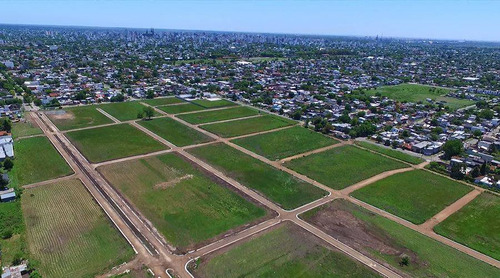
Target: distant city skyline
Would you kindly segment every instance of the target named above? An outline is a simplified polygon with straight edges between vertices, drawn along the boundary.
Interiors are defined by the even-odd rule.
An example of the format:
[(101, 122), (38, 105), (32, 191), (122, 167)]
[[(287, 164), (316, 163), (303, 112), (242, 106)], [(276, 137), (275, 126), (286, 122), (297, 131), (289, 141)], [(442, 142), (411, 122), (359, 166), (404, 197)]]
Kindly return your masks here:
[(478, 1), (452, 0), (418, 1), (376, 0), (302, 1), (298, 0), (252, 1), (223, 1), (179, 1), (175, 0), (157, 1), (114, 0), (94, 1), (85, 1), (81, 0), (67, 1), (56, 0), (46, 1), (21, 0), (1, 0), (2, 12), (0, 23), (17, 24), (83, 26), (169, 29), (271, 33), (353, 36), (373, 36), (408, 38), (490, 41), (500, 42), (500, 33), (496, 29), (500, 24), (500, 1)]

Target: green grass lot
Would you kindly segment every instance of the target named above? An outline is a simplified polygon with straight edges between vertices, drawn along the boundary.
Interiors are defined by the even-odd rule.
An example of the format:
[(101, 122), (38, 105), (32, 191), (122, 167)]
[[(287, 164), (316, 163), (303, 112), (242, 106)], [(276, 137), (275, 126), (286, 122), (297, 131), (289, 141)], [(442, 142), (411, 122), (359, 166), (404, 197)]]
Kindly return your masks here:
[(421, 224), (472, 190), (471, 187), (431, 173), (423, 170), (412, 171), (401, 173), (391, 176), (360, 189), (352, 193), (352, 196), (358, 199), (382, 209), (416, 224)]
[(161, 97), (163, 98), (159, 98), (144, 100), (142, 102), (146, 103), (153, 106), (165, 105), (181, 103), (186, 102), (176, 97)]
[(202, 128), (208, 131), (216, 134), (223, 137), (232, 137), (270, 130), (291, 125), (296, 124), (296, 122), (291, 120), (271, 115), (265, 115), (260, 117), (245, 119), (222, 123), (209, 124), (200, 126)]
[(200, 277), (316, 277), (380, 277), (367, 267), (335, 249), (324, 246), (320, 239), (292, 223), (287, 223), (242, 243), (231, 246), (227, 253), (213, 255), (206, 258), (202, 257), (197, 266), (192, 267), (195, 276)]
[(207, 240), (224, 233), (229, 230), (256, 220), (265, 216), (267, 212), (262, 208), (258, 207), (222, 185), (215, 183), (212, 179), (193, 167), (189, 162), (173, 154), (165, 155), (103, 166), (98, 169), (104, 176), (108, 180), (124, 194), (144, 214), (167, 239), (171, 243), (183, 251)]
[[(1, 266), (11, 265), (15, 258), (26, 258), (25, 233), (25, 229), (20, 199), (6, 203), (0, 203), (0, 254)], [(11, 235), (10, 237), (6, 235)]]
[(169, 148), (155, 140), (136, 128), (127, 124), (120, 124), (111, 126), (75, 131), (66, 133), (66, 135), (78, 149), (90, 162), (94, 163), (153, 152)]
[(31, 120), (31, 117), (27, 114), (25, 114), (25, 117), (26, 121), (24, 122), (19, 122), (13, 123), (11, 132), (14, 139), (21, 137), (41, 134), (43, 133), (42, 131), (35, 122)]
[(146, 121), (141, 121), (138, 123), (161, 137), (177, 146), (184, 146), (208, 142), (213, 140), (213, 139), (204, 134), (186, 126), (179, 122), (173, 119), (169, 118), (160, 118)]
[(300, 180), (285, 172), (279, 170), (224, 144), (214, 144), (188, 150), (189, 152), (210, 164), (232, 178), (246, 186), (259, 192), (285, 209), (293, 209), (325, 196), (326, 192), (312, 185)]
[(459, 211), (452, 215), (434, 228), (437, 233), (456, 241), (498, 260), (500, 260), (500, 197), (489, 193), (482, 193)]
[(192, 101), (193, 104), (199, 105), (206, 108), (215, 108), (231, 106), (235, 106), (238, 105), (228, 100), (223, 99), (219, 100), (210, 101), (210, 100), (203, 99), (200, 99)]
[(296, 126), (291, 128), (249, 137), (242, 138), (233, 140), (234, 143), (272, 160), (281, 159), (337, 143), (337, 140), (327, 137), (321, 134), (305, 128)]
[(417, 102), (422, 101), (423, 103), (427, 103), (426, 99), (428, 98), (437, 101), (442, 101), (446, 102), (445, 106), (449, 106), (450, 108), (455, 109), (468, 106), (474, 104), (474, 102), (469, 100), (446, 97), (444, 96), (451, 90), (442, 88), (434, 88), (430, 86), (414, 84), (401, 84), (394, 86), (387, 86), (381, 87), (375, 90), (369, 90), (368, 94), (374, 95), (377, 93), (381, 93), (381, 95), (399, 101), (405, 101), (417, 103)]
[[(323, 206), (304, 213), (300, 217), (346, 244), (384, 264), (388, 264), (404, 274), (403, 277), (462, 277), (467, 278), (500, 277), (500, 269), (478, 260), (468, 255), (381, 216), (372, 213), (365, 209), (344, 200), (336, 200)], [(408, 266), (399, 265), (403, 254), (410, 258)]]
[(46, 112), (47, 115), (56, 126), (61, 130), (68, 130), (87, 127), (100, 125), (105, 124), (113, 123), (113, 121), (97, 110), (95, 108), (101, 106), (84, 106), (68, 108), (61, 110), (50, 111)]
[(201, 106), (190, 103), (186, 103), (186, 104), (179, 105), (165, 106), (161, 106), (157, 108), (169, 114), (176, 114), (181, 113), (197, 111), (206, 109), (202, 107)]
[(14, 149), (15, 155), (14, 166), (9, 175), (11, 179), (10, 187), (15, 187), (43, 181), (68, 175), (74, 172), (46, 137), (32, 137), (18, 140), (14, 144)]
[(381, 146), (375, 144), (362, 141), (356, 141), (356, 144), (362, 147), (388, 156), (408, 163), (416, 165), (424, 162), (425, 160), (421, 158), (414, 156), (395, 150), (394, 150)]
[(353, 146), (342, 146), (301, 158), (296, 159), (286, 162), (285, 166), (309, 177), (334, 189), (342, 189), (361, 181), (386, 171), (407, 167), (405, 164), (370, 152)]
[[(112, 116), (120, 121), (134, 120), (138, 118), (138, 113), (143, 111), (145, 106), (141, 104), (137, 101), (130, 102), (125, 102), (115, 103), (103, 104), (96, 107), (100, 108)], [(156, 111), (155, 116), (159, 115)]]
[(69, 180), (48, 185), (27, 190), (22, 199), (22, 204), (27, 231), (27, 239), (30, 255), (37, 263), (37, 270), (45, 277), (93, 277), (97, 274), (103, 273), (124, 262), (131, 260), (134, 254), (133, 250), (97, 204), (79, 180)]
[(178, 117), (190, 123), (195, 124), (200, 124), (218, 121), (233, 119), (251, 116), (258, 115), (260, 114), (259, 110), (247, 107), (235, 107), (221, 110), (209, 111), (202, 112), (190, 114), (183, 114)]

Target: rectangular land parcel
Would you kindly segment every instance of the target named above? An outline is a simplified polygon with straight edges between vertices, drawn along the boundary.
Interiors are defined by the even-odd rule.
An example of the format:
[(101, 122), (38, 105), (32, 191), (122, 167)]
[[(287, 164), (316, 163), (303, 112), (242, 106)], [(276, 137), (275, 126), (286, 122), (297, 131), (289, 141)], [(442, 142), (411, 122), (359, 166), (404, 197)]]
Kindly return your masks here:
[(96, 109), (99, 106), (91, 106), (82, 106), (78, 107), (66, 108), (62, 110), (54, 110), (45, 112), (52, 122), (56, 125), (59, 130), (68, 130), (88, 127), (112, 123), (114, 122)]
[(225, 253), (217, 252), (201, 258), (197, 267), (192, 270), (196, 276), (205, 278), (212, 277), (321, 277), (379, 277), (376, 273), (364, 265), (330, 246), (326, 247), (322, 241), (293, 223), (289, 222), (267, 230), (248, 240), (224, 248)]
[(338, 143), (337, 140), (327, 137), (321, 134), (305, 128), (297, 126), (282, 130), (233, 140), (232, 142), (260, 155), (272, 160), (284, 158), (303, 153)]
[(44, 277), (90, 277), (107, 272), (114, 267), (132, 259), (134, 252), (120, 232), (116, 229), (79, 180), (66, 180), (61, 182), (45, 185), (27, 190), (22, 199), (22, 204), (26, 226), (28, 247), (31, 255), (38, 263), (37, 268)]
[[(344, 200), (335, 200), (327, 204), (304, 213), (300, 217), (333, 237), (357, 250), (365, 255), (394, 270), (404, 277), (460, 277), (469, 278), (500, 277), (500, 269), (483, 262), (442, 243), (428, 237), (418, 232), (403, 226), (386, 218), (373, 213), (361, 207)], [(408, 265), (401, 264), (403, 257), (408, 257)]]
[(265, 209), (249, 201), (222, 183), (214, 182), (218, 180), (199, 170), (185, 158), (172, 154), (158, 156), (112, 164), (97, 169), (105, 178), (125, 195), (155, 226), (166, 238), (173, 245), (183, 252), (201, 245), (212, 239), (250, 223), (258, 221), (267, 214)]
[(229, 122), (218, 123), (202, 125), (200, 127), (208, 131), (216, 134), (222, 137), (232, 137), (270, 130), (288, 126), (296, 124), (295, 121), (272, 115), (263, 115), (265, 116), (246, 119), (237, 120)]
[(436, 232), (442, 235), (487, 255), (497, 260), (500, 260), (500, 197), (496, 195), (487, 192), (481, 194), (460, 210), (450, 216), (434, 228)]
[(363, 201), (396, 215), (416, 224), (421, 224), (472, 190), (472, 187), (457, 182), (423, 170), (415, 170), (407, 172), (401, 173), (385, 178), (358, 190), (352, 193), (352, 196)]
[(247, 107), (243, 107), (239, 106), (241, 107), (237, 107), (219, 110), (209, 111), (200, 112), (191, 114), (185, 114), (178, 116), (180, 118), (192, 124), (200, 124), (219, 121), (234, 119), (258, 115), (260, 114), (260, 111), (252, 108)]
[(370, 152), (353, 146), (342, 146), (319, 153), (310, 155), (302, 158), (298, 158), (285, 163), (286, 166), (334, 189), (342, 189), (361, 181), (386, 171), (407, 167), (405, 164)]
[(69, 132), (65, 134), (78, 149), (90, 162), (95, 163), (131, 156), (143, 154), (167, 149), (169, 148), (131, 125), (125, 124), (119, 124), (110, 126), (96, 128)]
[(285, 209), (293, 209), (325, 196), (326, 192), (287, 173), (279, 170), (271, 166), (237, 150), (225, 144), (215, 144), (191, 149), (190, 148), (189, 152), (213, 166), (244, 185), (257, 191)]
[(213, 139), (204, 134), (185, 125), (173, 119), (169, 118), (159, 118), (151, 120), (145, 121), (141, 121), (138, 123), (154, 133), (168, 141), (177, 146), (184, 146), (198, 144), (208, 142), (213, 140)]

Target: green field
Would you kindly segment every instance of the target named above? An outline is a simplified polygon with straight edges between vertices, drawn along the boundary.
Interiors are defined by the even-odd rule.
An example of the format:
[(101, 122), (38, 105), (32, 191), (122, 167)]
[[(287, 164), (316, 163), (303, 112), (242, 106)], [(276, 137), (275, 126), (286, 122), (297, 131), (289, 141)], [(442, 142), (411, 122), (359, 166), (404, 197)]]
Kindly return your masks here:
[(27, 114), (25, 114), (25, 122), (19, 122), (13, 123), (11, 132), (14, 139), (21, 137), (42, 134), (44, 133), (42, 131), (38, 126), (31, 118), (32, 117)]
[(396, 174), (379, 181), (353, 192), (351, 196), (382, 209), (416, 224), (421, 224), (472, 190), (471, 187), (423, 170), (416, 170), (412, 171)]
[(326, 192), (312, 185), (302, 181), (285, 172), (274, 168), (231, 147), (224, 144), (216, 144), (190, 149), (189, 152), (217, 168), (228, 176), (236, 180), (246, 186), (259, 192), (285, 209), (293, 209), (325, 196)]
[(221, 254), (211, 255), (207, 258), (202, 257), (196, 266), (191, 265), (191, 269), (197, 277), (307, 277), (380, 277), (367, 267), (335, 249), (324, 246), (322, 241), (293, 223), (286, 223), (259, 236), (234, 246), (230, 246), (228, 252)]
[(187, 114), (181, 115), (178, 117), (190, 123), (195, 124), (200, 124), (219, 121), (239, 118), (257, 115), (259, 115), (261, 111), (251, 108), (247, 107), (243, 107), (239, 106), (241, 107), (237, 107), (220, 110), (200, 112), (199, 113)]
[(141, 121), (138, 123), (161, 137), (177, 146), (184, 146), (191, 145), (208, 142), (214, 140), (206, 135), (186, 126), (179, 122), (173, 119), (169, 118), (160, 118), (147, 121)]
[(43, 181), (65, 176), (73, 173), (72, 169), (69, 166), (46, 137), (34, 137), (30, 138), (21, 139), (15, 142), (14, 147), (15, 154), (14, 167), (9, 175), (11, 179), (11, 186), (15, 187)]
[(405, 164), (396, 161), (358, 148), (353, 146), (342, 146), (301, 158), (295, 159), (285, 163), (285, 166), (309, 177), (334, 189), (342, 189), (383, 172), (400, 168), (406, 168)]
[(181, 113), (192, 112), (206, 109), (202, 107), (201, 106), (189, 103), (185, 103), (187, 104), (176, 105), (166, 106), (161, 106), (157, 108), (169, 114), (176, 114)]
[(219, 100), (209, 101), (211, 100), (201, 99), (198, 100), (195, 100), (191, 102), (195, 104), (207, 108), (214, 108), (232, 106), (238, 105), (228, 100), (223, 99)]
[(392, 150), (392, 149), (370, 143), (362, 141), (356, 141), (356, 144), (362, 147), (388, 156), (408, 163), (416, 165), (424, 162), (425, 160), (421, 158), (404, 153), (396, 150)]
[(113, 267), (130, 260), (134, 254), (133, 250), (97, 204), (79, 180), (69, 180), (27, 190), (22, 199), (22, 205), (26, 226), (29, 251), (31, 257), (38, 262), (37, 269), (44, 277), (93, 277), (97, 274), (106, 272)]
[(114, 122), (96, 109), (97, 106), (80, 106), (78, 107), (67, 108), (63, 110), (46, 111), (46, 114), (57, 127), (60, 130), (68, 130), (112, 123)]
[(1, 266), (11, 265), (15, 258), (26, 258), (25, 241), (25, 228), (23, 220), (23, 216), (21, 206), (21, 201), (17, 200), (5, 203), (0, 203), (0, 254)]
[(107, 165), (98, 169), (108, 181), (121, 191), (155, 226), (165, 237), (171, 243), (182, 251), (185, 252), (203, 242), (245, 224), (258, 220), (266, 215), (266, 211), (262, 208), (256, 206), (222, 185), (215, 183), (212, 178), (195, 169), (189, 162), (173, 154), (167, 154), (160, 156)]
[(222, 123), (209, 124), (200, 126), (202, 128), (208, 131), (216, 134), (223, 137), (232, 137), (270, 130), (291, 125), (296, 124), (296, 122), (291, 120), (271, 115), (265, 115), (260, 117), (245, 119)]
[[(117, 103), (103, 104), (96, 107), (103, 110), (112, 116), (120, 121), (134, 120), (138, 118), (138, 113), (142, 112), (146, 106), (137, 101), (130, 102), (121, 102)], [(155, 116), (159, 115), (156, 111)]]
[(131, 156), (144, 154), (169, 148), (150, 137), (141, 131), (127, 124), (119, 124), (110, 126), (84, 130), (75, 131), (66, 133), (66, 135), (78, 149), (90, 162), (95, 163)]
[[(473, 258), (468, 255), (394, 222), (388, 219), (370, 212), (365, 209), (344, 200), (336, 200), (331, 203), (304, 213), (301, 217), (333, 237), (372, 258), (397, 270), (405, 277), (460, 277), (469, 278), (500, 277), (500, 269)], [(409, 265), (400, 264), (404, 256), (409, 257)]]
[(144, 100), (142, 102), (146, 103), (153, 106), (165, 105), (181, 103), (185, 102), (183, 100), (176, 97), (161, 97), (163, 98), (159, 98)]
[(442, 101), (446, 102), (445, 106), (449, 106), (450, 108), (455, 109), (468, 106), (474, 104), (474, 102), (469, 100), (453, 98), (444, 96), (451, 90), (442, 88), (434, 88), (430, 86), (421, 85), (415, 84), (402, 84), (394, 86), (387, 86), (381, 87), (375, 90), (369, 90), (367, 94), (376, 95), (374, 94), (379, 93), (383, 96), (399, 101), (405, 101), (417, 103), (417, 102), (422, 101), (423, 103), (427, 103), (426, 99), (428, 98), (437, 101)]
[(338, 143), (337, 140), (327, 137), (321, 134), (299, 126), (290, 128), (269, 133), (248, 137), (233, 140), (232, 142), (256, 153), (266, 157), (272, 160), (281, 159), (309, 151)]
[(467, 205), (452, 215), (434, 228), (435, 231), (440, 234), (465, 245), (500, 261), (500, 197), (489, 193), (482, 193)]

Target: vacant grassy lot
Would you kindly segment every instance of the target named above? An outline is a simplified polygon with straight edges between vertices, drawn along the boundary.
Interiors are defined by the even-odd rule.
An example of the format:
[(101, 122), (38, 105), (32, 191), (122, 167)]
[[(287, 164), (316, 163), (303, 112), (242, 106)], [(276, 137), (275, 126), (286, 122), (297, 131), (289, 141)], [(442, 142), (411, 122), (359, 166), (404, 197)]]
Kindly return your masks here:
[(222, 123), (209, 124), (200, 126), (202, 128), (208, 131), (216, 134), (223, 137), (232, 137), (270, 130), (291, 125), (296, 124), (296, 122), (291, 120), (271, 115), (265, 115), (265, 116)]
[[(336, 200), (323, 206), (304, 213), (301, 217), (335, 238), (385, 265), (389, 265), (407, 277), (462, 277), (467, 278), (478, 277), (499, 277), (500, 269), (491, 266), (459, 251), (394, 222), (388, 219), (370, 212), (345, 200)], [(404, 255), (410, 259), (407, 266), (400, 264)]]
[(187, 104), (177, 105), (167, 106), (163, 106), (157, 107), (161, 110), (169, 114), (176, 114), (181, 113), (197, 111), (206, 109), (202, 107), (201, 106), (190, 103), (185, 103)]
[(356, 144), (362, 147), (388, 156), (397, 159), (404, 161), (408, 163), (416, 165), (421, 163), (425, 161), (424, 159), (414, 156), (395, 150), (394, 150), (384, 147), (370, 143), (362, 141), (356, 141)]
[(440, 234), (474, 249), (500, 261), (500, 197), (489, 193), (483, 193), (460, 210), (435, 227), (434, 230)]
[(104, 213), (86, 190), (79, 180), (69, 180), (27, 190), (22, 199), (22, 205), (27, 229), (27, 238), (30, 254), (38, 263), (37, 268), (44, 277), (93, 277), (97, 274), (105, 272), (113, 267), (131, 259), (134, 254), (133, 250), (119, 232), (114, 227)]
[(285, 163), (285, 166), (290, 168), (334, 189), (342, 189), (383, 172), (400, 168), (408, 167), (404, 164), (353, 146), (343, 146), (335, 148), (326, 151), (301, 158), (295, 159)]
[(300, 206), (320, 198), (326, 194), (326, 192), (312, 185), (302, 181), (285, 172), (276, 169), (233, 148), (224, 144), (216, 144), (190, 149), (189, 152), (217, 168), (230, 177), (240, 182), (244, 185), (259, 192), (285, 209), (292, 209)]
[(69, 166), (46, 137), (33, 137), (29, 138), (21, 139), (15, 142), (15, 157), (14, 167), (9, 175), (11, 179), (11, 186), (15, 187), (38, 182), (68, 175), (72, 173), (72, 170)]
[(14, 139), (21, 137), (35, 135), (41, 134), (43, 133), (36, 123), (32, 120), (30, 115), (27, 112), (24, 116), (26, 121), (25, 122), (21, 122), (13, 123), (11, 132)]
[(193, 272), (199, 277), (379, 277), (371, 270), (335, 249), (324, 247), (322, 241), (293, 223), (287, 223), (250, 240), (231, 247), (226, 253), (213, 255), (206, 258), (202, 257), (197, 267), (193, 266)]
[(108, 165), (98, 169), (107, 179), (130, 199), (147, 218), (152, 221), (157, 229), (164, 234), (168, 241), (183, 251), (192, 248), (198, 244), (224, 233), (229, 230), (256, 220), (266, 215), (265, 210), (251, 203), (227, 188), (214, 182), (211, 178), (196, 169), (187, 161), (173, 154), (168, 154), (160, 156)]
[(81, 106), (79, 107), (67, 108), (63, 110), (47, 111), (46, 114), (57, 127), (61, 130), (69, 130), (78, 128), (82, 128), (91, 126), (95, 126), (105, 124), (112, 123), (114, 122), (96, 109), (97, 106)]
[[(100, 108), (112, 116), (120, 121), (124, 121), (133, 120), (138, 118), (138, 113), (142, 112), (145, 106), (141, 104), (137, 100), (132, 102), (123, 102), (117, 103), (103, 104), (96, 107)], [(159, 114), (155, 112), (155, 116), (158, 116)]]
[(0, 254), (1, 266), (6, 266), (11, 264), (15, 258), (26, 258), (25, 241), (25, 229), (20, 201), (16, 200), (8, 203), (0, 203)]
[(177, 146), (184, 146), (202, 143), (214, 140), (206, 135), (186, 126), (179, 122), (170, 118), (159, 118), (147, 121), (140, 121), (139, 124), (145, 127), (161, 137)]
[(233, 106), (238, 105), (230, 101), (224, 99), (211, 101), (209, 100), (203, 99), (199, 99), (201, 100), (195, 100), (191, 102), (206, 108), (214, 108), (230, 106)]
[(450, 108), (454, 109), (467, 106), (474, 104), (471, 100), (459, 99), (444, 96), (451, 90), (440, 88), (434, 88), (429, 86), (414, 84), (400, 84), (402, 85), (390, 86), (386, 86), (373, 90), (368, 91), (368, 93), (374, 95), (378, 93), (389, 98), (400, 101), (417, 102), (421, 101), (427, 103), (426, 99), (428, 98), (437, 101), (442, 101), (446, 102), (445, 106), (449, 106)]
[(75, 131), (66, 133), (67, 136), (80, 151), (90, 162), (94, 163), (126, 157), (136, 155), (144, 154), (169, 148), (150, 137), (141, 131), (127, 124), (119, 124), (110, 126), (84, 130)]
[(421, 224), (472, 190), (472, 188), (468, 186), (428, 172), (423, 170), (416, 170), (397, 174), (371, 184), (352, 193), (354, 197), (405, 219), (416, 224)]
[(321, 134), (305, 128), (297, 126), (279, 131), (233, 140), (234, 143), (272, 160), (284, 158), (338, 143), (337, 140), (327, 137)]
[(165, 105), (181, 103), (185, 102), (183, 100), (176, 97), (161, 97), (163, 98), (159, 98), (153, 99), (143, 100), (143, 102), (153, 106)]
[(260, 114), (258, 110), (247, 107), (236, 107), (232, 108), (220, 110), (202, 112), (190, 114), (183, 114), (178, 117), (190, 123), (195, 124), (199, 124), (212, 122), (233, 119), (245, 117), (252, 116)]

